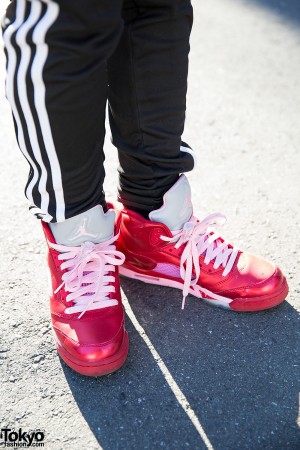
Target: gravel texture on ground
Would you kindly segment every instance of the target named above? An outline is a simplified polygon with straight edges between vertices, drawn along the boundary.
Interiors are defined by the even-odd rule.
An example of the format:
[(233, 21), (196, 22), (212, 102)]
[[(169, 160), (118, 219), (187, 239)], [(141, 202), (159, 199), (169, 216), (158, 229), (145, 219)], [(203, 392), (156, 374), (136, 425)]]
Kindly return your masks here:
[[(290, 282), (290, 295), (282, 305), (270, 311), (243, 315), (213, 308), (189, 296), (185, 310), (181, 312), (181, 292), (172, 289), (152, 286), (129, 280), (122, 280), (123, 296), (127, 298), (137, 319), (190, 405), (183, 409), (141, 335), (127, 318), (131, 346), (128, 360), (119, 372), (99, 379), (89, 379), (75, 373), (60, 360), (56, 352), (49, 320), (47, 276), (45, 257), (46, 248), (39, 223), (29, 215), (23, 193), (27, 175), (27, 166), (16, 146), (9, 106), (4, 97), (5, 62), (1, 52), (0, 73), (1, 222), (1, 266), (0, 427), (45, 430), (45, 448), (58, 450), (101, 449), (109, 450), (202, 449), (207, 448), (186, 412), (193, 410), (215, 450), (300, 449), (299, 416), (299, 338), (300, 188), (300, 9), (298, 1), (194, 0), (195, 18), (190, 59), (188, 106), (185, 139), (198, 152), (198, 168), (190, 174), (195, 209), (201, 215), (216, 211), (224, 212), (229, 220), (223, 234), (241, 248), (271, 259), (282, 267)], [(116, 150), (106, 141), (106, 196), (115, 198), (117, 159)], [(2, 0), (0, 8), (2, 13), (7, 2)]]

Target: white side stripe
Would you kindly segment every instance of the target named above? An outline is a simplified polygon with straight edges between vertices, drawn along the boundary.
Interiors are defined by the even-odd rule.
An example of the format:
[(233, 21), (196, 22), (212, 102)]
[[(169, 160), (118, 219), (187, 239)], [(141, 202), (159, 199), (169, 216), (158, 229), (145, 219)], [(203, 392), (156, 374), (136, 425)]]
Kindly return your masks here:
[[(29, 17), (19, 29), (16, 35), (16, 42), (22, 50), (20, 63), (17, 75), (17, 81), (18, 91), (21, 108), (22, 108), (28, 131), (31, 145), (36, 162), (40, 168), (41, 172), (38, 188), (41, 195), (41, 210), (47, 213), (49, 205), (49, 194), (46, 189), (47, 177), (47, 170), (44, 164), (42, 157), (38, 140), (37, 132), (28, 99), (28, 96), (26, 80), (26, 76), (30, 60), (31, 54), (30, 46), (27, 44), (26, 39), (28, 31), (35, 25), (39, 18), (42, 10), (41, 3), (37, 2), (32, 2), (31, 9)], [(26, 3), (25, 0), (19, 0), (19, 3)]]
[[(26, 0), (17, 0), (16, 7), (16, 20), (8, 26), (3, 35), (8, 57), (6, 89), (6, 94), (11, 106), (16, 123), (18, 140), (20, 148), (32, 168), (33, 174), (32, 178), (26, 189), (26, 196), (32, 205), (34, 205), (33, 190), (38, 182), (38, 189), (41, 195), (41, 211), (44, 215), (44, 220), (49, 221), (53, 218), (49, 213), (49, 194), (47, 190), (47, 177), (52, 175), (52, 182), (55, 194), (57, 222), (65, 220), (65, 206), (60, 167), (55, 148), (46, 106), (46, 91), (43, 79), (43, 72), (49, 50), (45, 41), (47, 32), (59, 15), (59, 5), (51, 0), (42, 0), (48, 5), (45, 15), (40, 19), (42, 9), (41, 2), (31, 2), (31, 9), (27, 20), (25, 20)], [(26, 40), (28, 33), (33, 28), (33, 41), (36, 46), (36, 52), (31, 69), (31, 75), (34, 88), (34, 101), (50, 166), (47, 171), (42, 158), (37, 131), (28, 98), (26, 78), (31, 58), (31, 49)], [(34, 157), (33, 160), (27, 150), (22, 122), (17, 108), (14, 87), (15, 75), (17, 79), (17, 83), (20, 106), (23, 112)], [(16, 31), (16, 42), (21, 50), (21, 60), (18, 68), (16, 51), (10, 40)], [(40, 168), (40, 179), (38, 168)]]
[(4, 43), (7, 51), (8, 59), (6, 85), (6, 96), (10, 103), (16, 123), (18, 140), (20, 148), (22, 152), (32, 168), (33, 172), (33, 176), (26, 190), (26, 195), (29, 201), (33, 204), (32, 190), (38, 179), (38, 171), (36, 166), (29, 154), (26, 147), (22, 125), (16, 105), (14, 93), (14, 77), (17, 62), (16, 53), (11, 43), (11, 38), (13, 34), (23, 23), (25, 14), (25, 2), (18, 2), (16, 10), (16, 18), (14, 22), (8, 26), (3, 35)]
[(65, 220), (65, 205), (63, 192), (61, 171), (55, 148), (50, 124), (46, 106), (46, 90), (43, 78), (43, 70), (45, 65), (49, 50), (48, 46), (45, 41), (46, 35), (48, 31), (59, 15), (59, 5), (51, 0), (47, 2), (47, 11), (35, 28), (33, 34), (33, 42), (37, 45), (36, 53), (31, 70), (31, 75), (34, 87), (34, 101), (40, 124), (45, 146), (49, 160), (51, 169), (53, 186), (56, 199), (56, 218), (57, 222)]
[(122, 300), (127, 314), (133, 324), (135, 328), (146, 344), (156, 362), (160, 369), (165, 379), (175, 396), (178, 402), (181, 406), (189, 418), (198, 433), (205, 444), (208, 450), (213, 450), (213, 447), (210, 441), (198, 419), (194, 411), (183, 393), (174, 379), (158, 353), (144, 330), (138, 321), (133, 311), (130, 306), (128, 301), (123, 290)]

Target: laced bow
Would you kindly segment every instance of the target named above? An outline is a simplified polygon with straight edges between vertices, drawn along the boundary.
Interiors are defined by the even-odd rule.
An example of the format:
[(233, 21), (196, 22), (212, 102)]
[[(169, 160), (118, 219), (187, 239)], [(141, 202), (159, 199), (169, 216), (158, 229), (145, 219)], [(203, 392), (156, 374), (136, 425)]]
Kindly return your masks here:
[[(221, 266), (225, 267), (222, 276), (224, 277), (229, 273), (232, 268), (239, 250), (231, 246), (221, 238), (220, 234), (214, 232), (211, 227), (214, 226), (223, 226), (226, 221), (226, 217), (222, 214), (218, 213), (214, 213), (199, 221), (194, 217), (184, 224), (182, 230), (173, 232), (174, 237), (161, 236), (162, 240), (175, 243), (176, 250), (185, 244), (185, 247), (181, 256), (180, 267), (180, 275), (184, 281), (183, 288), (183, 294), (182, 309), (184, 309), (185, 301), (191, 287), (196, 285), (200, 276), (200, 268), (199, 255), (205, 255), (204, 262), (206, 265), (214, 260), (213, 268), (217, 269)], [(195, 276), (193, 276), (193, 268)]]
[(49, 242), (49, 246), (60, 253), (58, 259), (63, 261), (60, 268), (67, 271), (62, 276), (62, 284), (55, 290), (55, 294), (64, 286), (67, 293), (66, 302), (74, 302), (73, 306), (68, 307), (65, 311), (68, 314), (79, 312), (81, 313), (78, 318), (80, 319), (86, 311), (103, 308), (116, 305), (118, 301), (109, 297), (109, 294), (115, 292), (115, 288), (112, 284), (115, 280), (115, 276), (108, 273), (115, 272), (115, 266), (123, 264), (125, 257), (122, 253), (116, 250), (116, 246), (112, 244), (117, 240), (119, 235), (116, 235), (104, 243), (95, 244), (91, 242), (86, 242), (78, 247), (72, 247), (56, 244)]

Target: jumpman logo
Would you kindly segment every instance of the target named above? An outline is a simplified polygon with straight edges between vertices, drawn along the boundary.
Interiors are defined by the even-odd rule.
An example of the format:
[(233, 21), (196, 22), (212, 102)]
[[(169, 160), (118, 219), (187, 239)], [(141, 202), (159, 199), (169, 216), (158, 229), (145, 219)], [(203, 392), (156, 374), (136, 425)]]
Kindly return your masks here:
[(98, 237), (98, 234), (96, 234), (88, 233), (86, 230), (86, 226), (88, 221), (88, 217), (84, 217), (83, 222), (79, 227), (74, 237), (73, 238), (69, 238), (69, 241), (73, 241), (83, 236), (84, 237), (89, 237), (94, 238)]

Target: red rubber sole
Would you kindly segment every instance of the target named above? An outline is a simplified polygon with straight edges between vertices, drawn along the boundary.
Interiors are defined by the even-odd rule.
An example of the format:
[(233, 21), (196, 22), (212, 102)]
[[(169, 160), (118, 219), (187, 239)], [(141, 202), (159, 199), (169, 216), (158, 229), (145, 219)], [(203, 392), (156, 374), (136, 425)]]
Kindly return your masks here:
[(288, 294), (289, 288), (286, 279), (284, 279), (281, 289), (271, 295), (252, 298), (238, 298), (233, 300), (230, 304), (230, 308), (235, 311), (240, 312), (248, 312), (259, 311), (269, 309), (277, 306), (284, 301)]
[(76, 360), (73, 356), (68, 353), (56, 342), (57, 352), (58, 350), (59, 355), (67, 365), (75, 371), (82, 375), (91, 376), (101, 376), (109, 374), (114, 372), (118, 370), (124, 363), (127, 357), (128, 353), (129, 344), (128, 335), (125, 331), (123, 341), (120, 350), (115, 354), (110, 357), (98, 362), (96, 362), (93, 364), (85, 364), (80, 360)]

